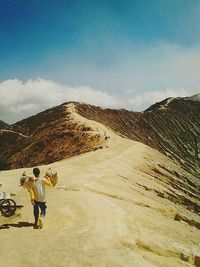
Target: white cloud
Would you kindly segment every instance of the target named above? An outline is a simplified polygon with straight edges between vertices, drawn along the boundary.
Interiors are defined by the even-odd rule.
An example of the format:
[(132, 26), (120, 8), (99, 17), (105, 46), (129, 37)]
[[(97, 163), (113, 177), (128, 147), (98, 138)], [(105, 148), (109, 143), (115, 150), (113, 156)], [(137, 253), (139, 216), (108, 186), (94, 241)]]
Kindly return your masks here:
[(127, 90), (126, 88), (124, 92), (127, 94), (131, 94), (136, 91), (135, 90), (134, 88), (128, 88)]
[(120, 106), (122, 100), (105, 92), (93, 89), (89, 87), (85, 86), (73, 87), (65, 85), (62, 85), (50, 80), (45, 80), (40, 78), (36, 80), (28, 80), (26, 83), (16, 79), (12, 80), (6, 80), (0, 84), (0, 118), (8, 123), (12, 123), (16, 121), (27, 117), (35, 114), (47, 108), (62, 104), (63, 102), (72, 101), (80, 101), (96, 105), (103, 106), (108, 106), (115, 107)]
[(100, 106), (104, 107), (121, 108), (125, 108), (138, 111), (142, 111), (151, 105), (168, 97), (179, 97), (188, 95), (184, 89), (168, 89), (161, 91), (156, 90), (149, 92), (137, 93), (138, 91), (131, 88), (119, 96), (109, 94), (108, 92), (97, 90), (87, 86), (79, 86), (75, 87), (64, 85), (62, 85), (51, 80), (45, 80), (40, 78), (35, 80), (29, 80), (25, 82), (16, 79), (12, 80), (7, 80), (1, 83), (0, 84), (0, 119), (8, 123), (12, 123), (38, 113), (48, 108), (70, 101), (78, 101)]
[(134, 97), (129, 99), (128, 101), (130, 105), (137, 107), (145, 105), (150, 105), (156, 102), (158, 102), (164, 100), (165, 98), (172, 97), (184, 97), (188, 95), (186, 91), (183, 89), (167, 89), (164, 91), (159, 91), (145, 92), (141, 94), (139, 94)]

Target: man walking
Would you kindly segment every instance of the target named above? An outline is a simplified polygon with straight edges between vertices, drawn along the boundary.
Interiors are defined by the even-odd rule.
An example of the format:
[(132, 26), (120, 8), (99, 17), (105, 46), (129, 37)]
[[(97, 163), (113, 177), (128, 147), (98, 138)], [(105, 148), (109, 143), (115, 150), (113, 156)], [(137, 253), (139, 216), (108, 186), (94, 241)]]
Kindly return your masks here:
[[(33, 169), (33, 173), (35, 177), (34, 183), (32, 188), (27, 190), (30, 192), (31, 202), (33, 206), (34, 218), (35, 218), (34, 227), (35, 229), (39, 228), (43, 228), (43, 225), (42, 218), (44, 218), (46, 214), (46, 210), (47, 206), (46, 207), (45, 190), (45, 185), (52, 187), (52, 185), (51, 181), (48, 177), (42, 178), (40, 178), (40, 169), (36, 167), (34, 168)], [(39, 214), (39, 210), (40, 212), (40, 217)]]

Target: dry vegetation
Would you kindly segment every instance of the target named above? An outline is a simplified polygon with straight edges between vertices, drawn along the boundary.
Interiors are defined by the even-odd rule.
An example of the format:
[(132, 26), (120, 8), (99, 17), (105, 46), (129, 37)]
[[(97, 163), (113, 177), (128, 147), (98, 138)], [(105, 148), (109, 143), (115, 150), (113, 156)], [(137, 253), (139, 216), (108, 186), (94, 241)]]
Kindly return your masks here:
[(62, 159), (102, 148), (104, 143), (104, 137), (96, 133), (92, 128), (80, 123), (81, 122), (76, 121), (71, 117), (71, 113), (67, 110), (66, 106), (63, 105), (43, 112), (13, 125), (9, 128), (10, 130), (0, 130), (1, 153), (0, 157), (1, 169), (9, 169), (25, 167), (51, 163)]

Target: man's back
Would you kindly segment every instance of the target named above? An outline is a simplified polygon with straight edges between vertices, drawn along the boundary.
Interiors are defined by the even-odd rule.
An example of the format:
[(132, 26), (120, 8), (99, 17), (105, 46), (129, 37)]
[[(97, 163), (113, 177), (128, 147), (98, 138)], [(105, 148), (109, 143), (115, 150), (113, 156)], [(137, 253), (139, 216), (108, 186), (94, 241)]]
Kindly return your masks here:
[(45, 184), (43, 180), (44, 179), (37, 178), (34, 183), (33, 188), (35, 199), (36, 201), (40, 202), (44, 202), (46, 201), (45, 196)]
[(42, 178), (42, 179), (39, 177), (37, 177), (34, 182), (32, 187), (33, 188), (28, 190), (30, 194), (31, 198), (31, 200), (34, 200), (40, 202), (46, 202), (45, 195), (45, 185), (47, 185), (51, 187), (52, 187), (52, 183), (51, 183), (50, 179), (46, 178)]

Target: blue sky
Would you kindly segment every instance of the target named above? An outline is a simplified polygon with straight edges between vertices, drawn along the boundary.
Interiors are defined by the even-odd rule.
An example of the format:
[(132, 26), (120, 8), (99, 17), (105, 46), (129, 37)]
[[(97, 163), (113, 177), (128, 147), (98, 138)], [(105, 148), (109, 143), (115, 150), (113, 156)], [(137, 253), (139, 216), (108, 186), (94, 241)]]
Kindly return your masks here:
[[(122, 97), (125, 101), (112, 106), (124, 106), (130, 109), (143, 109), (152, 103), (147, 101), (143, 103), (142, 97), (160, 92), (160, 97), (167, 96), (167, 92), (173, 96), (199, 93), (200, 83), (200, 27), (200, 0), (194, 0), (102, 0), (79, 0), (73, 1), (65, 0), (0, 0), (0, 95), (5, 95), (5, 82), (9, 80), (10, 87), (14, 87), (16, 79), (26, 86), (29, 80), (41, 83), (44, 89), (45, 82), (50, 80), (54, 83), (67, 87), (79, 88), (88, 87), (95, 92), (104, 92), (117, 99)], [(2, 114), (7, 112), (4, 107), (0, 107)], [(132, 102), (127, 102), (127, 98), (131, 98)], [(152, 102), (159, 99), (152, 97)], [(8, 93), (13, 89), (7, 89)], [(139, 96), (140, 101), (136, 102)], [(49, 106), (46, 103), (43, 107)]]

